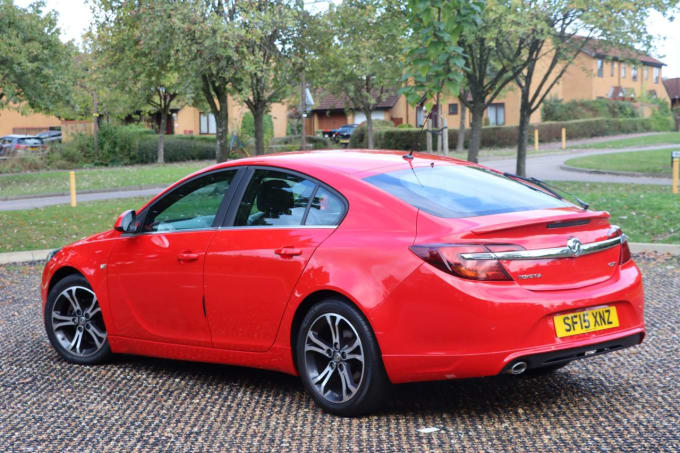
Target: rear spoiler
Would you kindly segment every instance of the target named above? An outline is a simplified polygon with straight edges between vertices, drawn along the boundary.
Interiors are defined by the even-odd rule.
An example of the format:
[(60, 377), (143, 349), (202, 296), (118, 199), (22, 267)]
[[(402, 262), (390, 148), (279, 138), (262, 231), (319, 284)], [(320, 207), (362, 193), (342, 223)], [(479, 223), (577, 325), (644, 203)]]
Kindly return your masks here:
[(559, 223), (564, 222), (567, 227), (566, 221), (572, 224), (580, 224), (579, 220), (585, 223), (593, 219), (608, 219), (611, 215), (605, 211), (584, 211), (580, 213), (564, 214), (549, 216), (543, 216), (535, 218), (528, 218), (520, 219), (484, 226), (474, 228), (470, 231), (477, 234), (483, 234), (521, 227), (543, 224)]

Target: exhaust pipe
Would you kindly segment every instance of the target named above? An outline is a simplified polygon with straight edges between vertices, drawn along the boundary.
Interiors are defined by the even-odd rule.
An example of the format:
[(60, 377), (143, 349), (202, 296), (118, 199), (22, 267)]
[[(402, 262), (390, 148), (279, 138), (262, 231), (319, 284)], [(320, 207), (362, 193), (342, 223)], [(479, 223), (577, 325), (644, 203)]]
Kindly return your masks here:
[(510, 369), (510, 373), (513, 375), (519, 375), (525, 372), (526, 371), (528, 366), (526, 362), (522, 361), (519, 361), (512, 365)]

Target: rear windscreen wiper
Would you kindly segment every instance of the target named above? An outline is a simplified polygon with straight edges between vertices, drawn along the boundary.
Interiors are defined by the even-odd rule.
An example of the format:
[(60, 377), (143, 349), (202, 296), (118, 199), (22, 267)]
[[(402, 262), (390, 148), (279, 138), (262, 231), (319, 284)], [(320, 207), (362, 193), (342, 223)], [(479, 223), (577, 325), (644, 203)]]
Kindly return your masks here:
[(503, 175), (510, 178), (524, 182), (530, 183), (543, 189), (550, 194), (558, 199), (563, 200), (564, 198), (557, 191), (561, 192), (573, 198), (580, 205), (582, 209), (587, 210), (589, 206), (589, 204), (573, 194), (565, 190), (547, 183), (534, 177), (525, 177), (504, 171)]

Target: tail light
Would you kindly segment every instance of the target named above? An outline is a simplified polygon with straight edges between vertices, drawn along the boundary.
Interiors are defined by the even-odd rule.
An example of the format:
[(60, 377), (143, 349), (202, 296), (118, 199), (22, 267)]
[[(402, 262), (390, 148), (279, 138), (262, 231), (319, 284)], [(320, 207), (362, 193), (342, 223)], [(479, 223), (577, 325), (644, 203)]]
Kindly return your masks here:
[(499, 261), (494, 259), (474, 260), (462, 259), (461, 254), (470, 253), (482, 253), (521, 250), (521, 247), (512, 245), (454, 245), (444, 244), (442, 245), (415, 245), (410, 247), (411, 251), (428, 263), (445, 272), (465, 279), (489, 281), (508, 281), (512, 280)]
[(626, 235), (622, 233), (622, 229), (618, 226), (614, 225), (610, 228), (608, 238), (621, 237), (621, 245), (619, 263), (621, 265), (627, 262), (631, 259), (631, 253)]

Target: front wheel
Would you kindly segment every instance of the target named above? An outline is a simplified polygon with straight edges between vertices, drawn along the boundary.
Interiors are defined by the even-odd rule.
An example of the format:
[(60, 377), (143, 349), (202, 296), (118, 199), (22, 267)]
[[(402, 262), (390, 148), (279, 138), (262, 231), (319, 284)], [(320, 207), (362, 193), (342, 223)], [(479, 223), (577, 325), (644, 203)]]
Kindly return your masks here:
[(44, 319), (46, 331), (51, 344), (64, 359), (70, 362), (89, 365), (102, 362), (108, 359), (111, 354), (108, 342), (107, 333), (98, 300), (87, 280), (80, 275), (70, 275), (57, 283), (50, 291), (45, 308)]
[(337, 415), (352, 416), (363, 414), (375, 410), (381, 405), (389, 385), (377, 343), (370, 327), (359, 311), (341, 300), (329, 299), (314, 306), (306, 315), (299, 329), (296, 344), (296, 356), (297, 366), (306, 389), (316, 402), (326, 411)]

